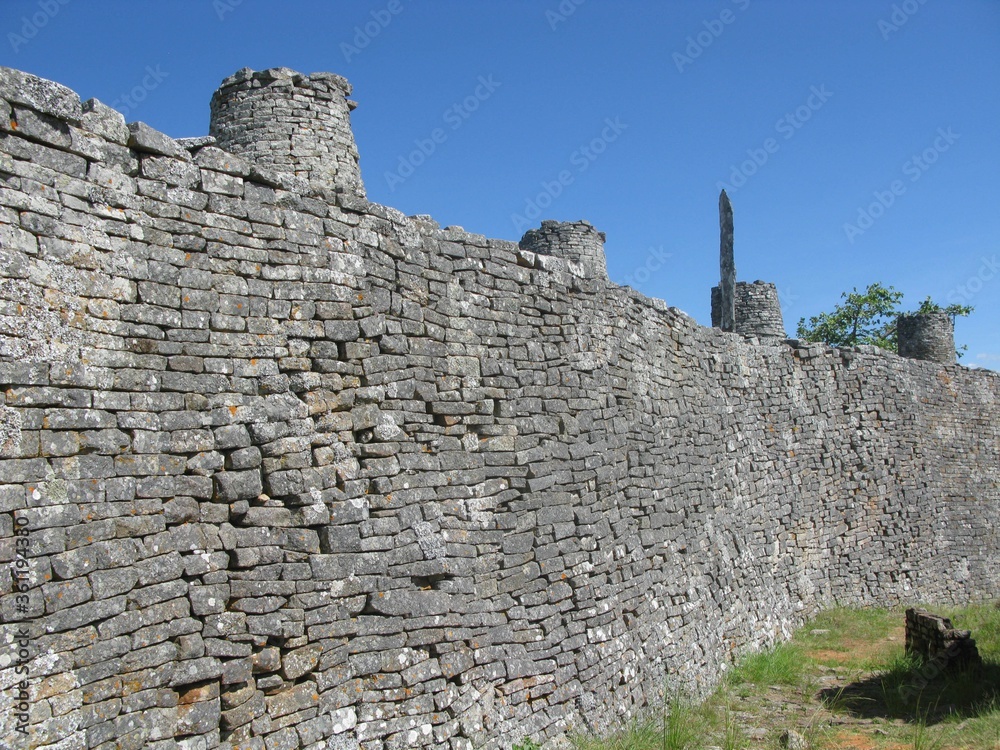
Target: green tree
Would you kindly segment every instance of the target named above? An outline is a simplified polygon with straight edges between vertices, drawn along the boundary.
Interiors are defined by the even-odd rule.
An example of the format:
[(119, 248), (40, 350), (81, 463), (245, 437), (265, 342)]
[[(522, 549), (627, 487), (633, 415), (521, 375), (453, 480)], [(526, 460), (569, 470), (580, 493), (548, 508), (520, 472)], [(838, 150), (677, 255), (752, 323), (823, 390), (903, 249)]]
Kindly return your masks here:
[(942, 312), (951, 315), (953, 319), (958, 316), (966, 316), (975, 310), (972, 306), (953, 304), (946, 307), (942, 307), (933, 301), (929, 295), (920, 305), (914, 313), (921, 314)]
[[(877, 282), (868, 286), (863, 293), (856, 288), (841, 295), (845, 302), (836, 306), (832, 312), (823, 312), (809, 319), (801, 318), (797, 328), (797, 336), (808, 341), (823, 342), (840, 347), (869, 344), (897, 352), (896, 319), (902, 312), (898, 309), (904, 294)], [(920, 314), (943, 312), (953, 317), (970, 315), (974, 307), (955, 304), (943, 307), (936, 303), (928, 296), (913, 313)], [(960, 358), (967, 347), (958, 348), (957, 354)]]
[(895, 320), (903, 293), (877, 282), (868, 286), (863, 293), (854, 288), (850, 293), (845, 292), (841, 296), (845, 301), (829, 313), (825, 312), (810, 318), (807, 325), (805, 317), (800, 319), (797, 330), (797, 337), (814, 342), (824, 342), (840, 347), (870, 344), (896, 351)]

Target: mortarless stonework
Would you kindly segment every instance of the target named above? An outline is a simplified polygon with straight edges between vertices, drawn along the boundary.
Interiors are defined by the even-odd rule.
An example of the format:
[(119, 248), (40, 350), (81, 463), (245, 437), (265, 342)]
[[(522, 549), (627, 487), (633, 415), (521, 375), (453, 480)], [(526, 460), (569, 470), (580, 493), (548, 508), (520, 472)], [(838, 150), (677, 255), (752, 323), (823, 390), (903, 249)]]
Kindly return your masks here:
[[(871, 348), (852, 350), (754, 340), (704, 327), (667, 305), (581, 271), (578, 263), (412, 217), (318, 185), (212, 147), (179, 143), (51, 82), (0, 68), (0, 554), (13, 573), (17, 548), (28, 550), (30, 591), (24, 612), (6, 575), (0, 597), (5, 649), (16, 627), (30, 630), (29, 690), (31, 746), (103, 748), (505, 748), (527, 736), (560, 744), (568, 730), (606, 731), (678, 687), (699, 690), (715, 682), (734, 656), (772, 644), (817, 609), (839, 602), (863, 604), (978, 599), (1000, 594), (1000, 379), (993, 373), (906, 359)], [(9, 647), (0, 670), (0, 745), (22, 747), (15, 710), (19, 680)], [(28, 547), (15, 548), (14, 528), (28, 530)]]
[(956, 350), (954, 338), (954, 319), (950, 314), (940, 312), (936, 313), (910, 314), (900, 315), (897, 321), (898, 352), (902, 356), (945, 364), (954, 364), (956, 360)]
[[(743, 282), (735, 282), (735, 332), (745, 336), (755, 336), (761, 338), (776, 338), (785, 339), (786, 335), (777, 287), (773, 284), (757, 280), (753, 283)], [(712, 326), (722, 328), (721, 292), (719, 287), (713, 287), (711, 293), (711, 306)]]
[(280, 172), (311, 180), (315, 188), (346, 192), (363, 198), (365, 194), (359, 167), (359, 157), (348, 115), (355, 103), (347, 99), (352, 88), (344, 77), (328, 73), (316, 73), (306, 76), (286, 68), (274, 68), (257, 72), (245, 67), (225, 80), (212, 98), (210, 132), (221, 149), (247, 157), (254, 165), (267, 165)]
[(930, 669), (921, 670), (921, 675), (928, 679), (944, 674), (954, 675), (965, 670), (981, 668), (983, 664), (975, 641), (971, 636), (971, 630), (955, 630), (949, 618), (937, 615), (915, 608), (908, 608), (905, 613), (905, 652), (916, 657), (926, 664), (932, 665)]
[(567, 261), (556, 266), (582, 278), (608, 280), (604, 249), (605, 235), (586, 221), (570, 222), (561, 222), (545, 220), (539, 229), (528, 230), (523, 236), (519, 244), (523, 256), (533, 264), (537, 262), (540, 268), (546, 268), (545, 257), (538, 259), (530, 257), (532, 253), (538, 256), (553, 256)]

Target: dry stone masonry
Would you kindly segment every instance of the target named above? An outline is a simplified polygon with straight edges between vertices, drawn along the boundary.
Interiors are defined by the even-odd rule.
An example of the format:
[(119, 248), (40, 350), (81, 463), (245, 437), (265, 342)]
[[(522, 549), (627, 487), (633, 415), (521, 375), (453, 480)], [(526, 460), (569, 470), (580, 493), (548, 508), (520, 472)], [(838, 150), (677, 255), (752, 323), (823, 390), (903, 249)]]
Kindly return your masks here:
[(995, 597), (1000, 591), (1000, 383), (995, 373), (902, 358), (873, 348), (842, 350), (702, 328), (681, 312), (606, 280), (597, 231), (587, 225), (546, 225), (517, 244), (446, 227), (364, 200), (347, 123), (346, 82), (328, 75), (240, 71), (216, 94), (211, 138), (177, 141), (50, 81), (0, 68), (0, 562), (0, 746), (41, 748), (235, 750), (509, 747), (526, 736), (558, 746), (570, 731), (604, 731), (659, 702), (664, 691), (710, 687), (737, 655), (772, 644), (817, 609), (839, 602), (872, 604)]
[(605, 234), (599, 231), (586, 221), (572, 222), (559, 222), (547, 220), (542, 222), (540, 229), (526, 231), (519, 244), (523, 256), (533, 263), (537, 262), (540, 268), (545, 268), (545, 258), (537, 259), (531, 258), (530, 254), (560, 258), (568, 262), (562, 266), (575, 275), (584, 278), (608, 281), (604, 248)]
[(932, 675), (954, 674), (983, 665), (977, 647), (970, 630), (955, 630), (950, 619), (915, 608), (908, 608), (905, 614), (905, 651), (917, 657), (930, 667)]
[[(777, 287), (773, 284), (758, 280), (752, 283), (736, 282), (734, 291), (735, 315), (735, 332), (745, 336), (754, 336), (760, 338), (770, 338), (785, 339), (786, 335)], [(722, 296), (720, 287), (713, 287), (711, 294), (711, 304), (712, 326), (722, 328)]]
[[(359, 168), (359, 157), (349, 120), (349, 112), (357, 105), (347, 98), (351, 93), (351, 86), (342, 76), (320, 72), (307, 77), (284, 67), (255, 72), (246, 67), (225, 80), (212, 98), (210, 132), (223, 150), (247, 157), (251, 166), (267, 166), (285, 175), (292, 175), (311, 181), (314, 187), (344, 192), (363, 198), (365, 194)], [(272, 180), (257, 177), (267, 185)], [(279, 182), (275, 187), (293, 187)]]
[(951, 315), (943, 312), (900, 315), (897, 321), (897, 335), (899, 355), (944, 364), (954, 364), (956, 360), (956, 351), (954, 337), (954, 320)]

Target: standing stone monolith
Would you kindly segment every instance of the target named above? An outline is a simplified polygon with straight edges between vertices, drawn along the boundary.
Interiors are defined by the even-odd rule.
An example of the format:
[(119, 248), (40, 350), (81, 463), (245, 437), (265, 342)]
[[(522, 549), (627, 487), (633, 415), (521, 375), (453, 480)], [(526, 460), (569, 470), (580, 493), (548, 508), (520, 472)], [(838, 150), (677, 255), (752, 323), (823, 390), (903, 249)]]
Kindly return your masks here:
[(721, 329), (730, 332), (735, 331), (735, 297), (736, 271), (734, 259), (734, 228), (732, 207), (726, 191), (722, 190), (719, 201), (721, 246), (720, 251), (720, 264), (721, 278), (720, 282), (721, 298)]

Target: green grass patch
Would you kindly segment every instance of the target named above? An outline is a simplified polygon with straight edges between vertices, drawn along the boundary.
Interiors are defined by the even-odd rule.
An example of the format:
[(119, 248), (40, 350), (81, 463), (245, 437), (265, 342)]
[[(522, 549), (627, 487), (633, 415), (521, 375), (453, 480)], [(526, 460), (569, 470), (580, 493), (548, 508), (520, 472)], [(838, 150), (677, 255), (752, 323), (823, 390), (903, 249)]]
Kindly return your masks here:
[(815, 664), (863, 670), (871, 670), (903, 652), (904, 644), (901, 628), (904, 609), (864, 609), (841, 607), (821, 613), (811, 622), (794, 634), (793, 641), (802, 646)]
[(955, 628), (966, 630), (971, 630), (973, 637), (976, 641), (980, 654), (987, 663), (1000, 664), (1000, 602), (990, 605), (969, 606), (958, 608), (945, 608), (940, 611), (951, 619)]
[[(939, 734), (928, 730), (945, 721), (955, 724), (984, 718), (989, 719), (976, 725), (988, 733), (1000, 719), (996, 709), (1000, 696), (1000, 609), (990, 603), (954, 609), (932, 608), (936, 612), (950, 617), (955, 628), (972, 630), (984, 662), (981, 667), (957, 673), (942, 670), (903, 653), (902, 647), (892, 650), (884, 660), (869, 665), (869, 673), (842, 688), (838, 698), (846, 712), (862, 718), (878, 717), (906, 722), (914, 727), (913, 743), (925, 745)], [(824, 697), (831, 706), (830, 691), (824, 691)]]
[[(720, 716), (710, 702), (695, 704), (676, 693), (656, 715), (647, 715), (632, 722), (627, 730), (602, 738), (583, 736), (572, 738), (573, 745), (576, 750), (700, 750), (704, 745), (704, 737), (715, 734), (713, 725)], [(726, 750), (737, 750), (740, 746), (718, 743)], [(735, 741), (738, 736), (737, 728), (733, 726), (728, 732)], [(727, 731), (723, 728), (720, 734), (725, 735)]]
[(802, 647), (794, 643), (783, 643), (769, 650), (750, 655), (742, 659), (727, 675), (727, 682), (733, 687), (747, 684), (758, 685), (796, 685), (802, 681), (807, 666)]
[(633, 723), (626, 731), (607, 738), (577, 737), (573, 745), (579, 750), (681, 750), (714, 746), (726, 750), (776, 750), (782, 729), (793, 729), (805, 737), (813, 750), (853, 747), (925, 750), (1000, 750), (1000, 606), (990, 603), (957, 608), (929, 607), (930, 611), (950, 617), (956, 628), (971, 630), (984, 661), (982, 669), (956, 675), (932, 674), (921, 662), (904, 654), (904, 610), (837, 608), (822, 613), (796, 633), (791, 641), (739, 660), (713, 695), (697, 706), (675, 698), (657, 715)]
[[(810, 638), (818, 642), (826, 642), (832, 645), (838, 645), (846, 637), (856, 640), (881, 640), (887, 637), (892, 629), (899, 626), (901, 620), (899, 614), (904, 610), (874, 609), (863, 609), (848, 607), (837, 607), (820, 613), (807, 625), (797, 632), (796, 640)], [(826, 630), (830, 633), (811, 634), (816, 630)]]

